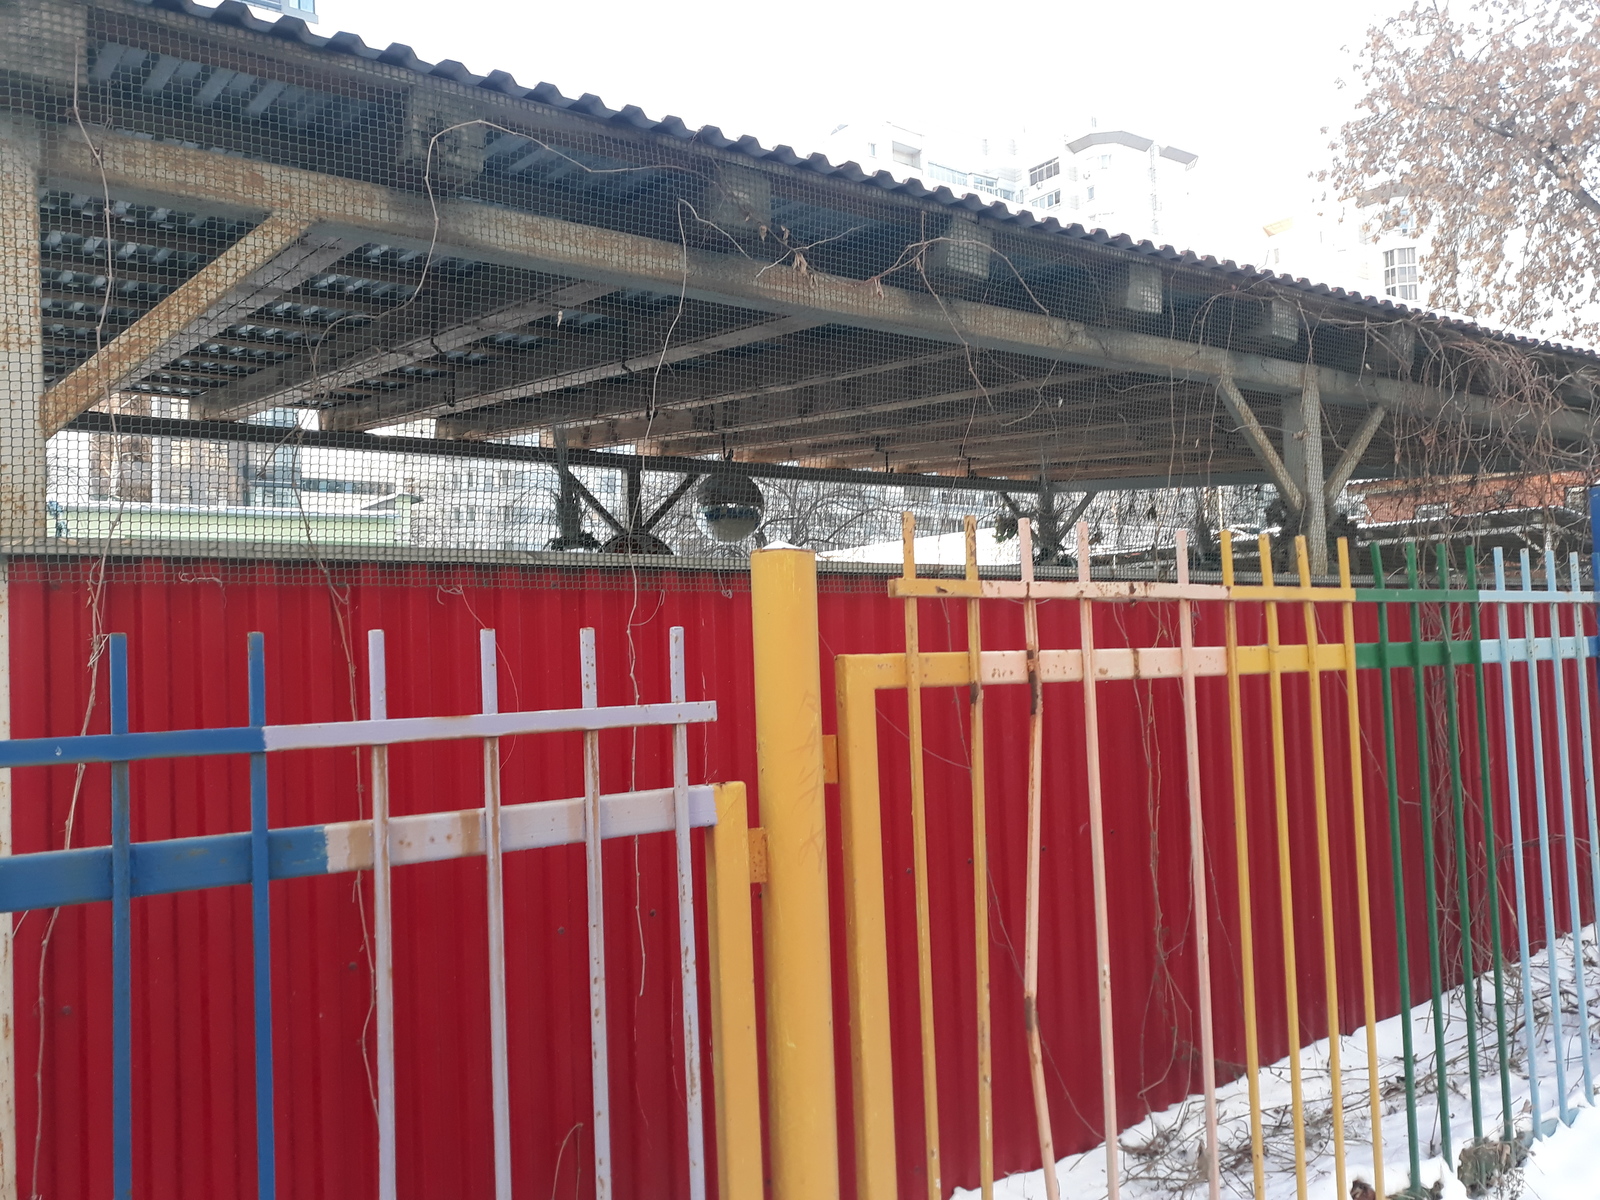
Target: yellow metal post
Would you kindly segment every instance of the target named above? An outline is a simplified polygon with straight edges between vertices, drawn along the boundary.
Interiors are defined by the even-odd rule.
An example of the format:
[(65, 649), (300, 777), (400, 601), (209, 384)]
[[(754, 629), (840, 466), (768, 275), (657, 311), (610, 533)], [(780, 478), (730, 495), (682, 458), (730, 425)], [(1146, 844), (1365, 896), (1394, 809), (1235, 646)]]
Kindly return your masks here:
[(901, 656), (841, 656), (835, 659), (840, 806), (843, 853), (845, 918), (856, 1166), (856, 1191), (861, 1200), (897, 1200), (893, 1075), (890, 1051), (887, 951), (876, 712), (876, 690), (905, 684)]
[[(1265, 601), (1271, 729), (1282, 950), (1291, 1088), (1291, 1102), (1297, 1193), (1300, 1200), (1306, 1200), (1308, 1188), (1298, 1010), (1297, 968), (1295, 962), (1295, 940), (1282, 679), (1283, 665), (1276, 600)], [(1259, 544), (1263, 590), (1273, 588), (1270, 536), (1261, 534)]]
[(762, 1200), (763, 1182), (750, 883), (749, 837), (745, 784), (737, 782), (716, 785), (717, 824), (710, 829), (706, 844), (706, 884), (708, 913), (713, 1075), (715, 1092), (717, 1161), (720, 1200)]
[[(980, 1189), (982, 1200), (992, 1200), (994, 1176), (988, 889), (984, 737), (984, 695), (981, 648), (981, 601), (975, 597), (967, 602), (967, 644), (971, 722), (971, 748), (970, 763), (973, 834), (973, 864), (977, 1034)], [(970, 515), (965, 518), (966, 580), (970, 585), (979, 585), (976, 551), (976, 518)]]
[[(1246, 1069), (1249, 1104), (1255, 1200), (1265, 1200), (1264, 1152), (1260, 1088), (1255, 976), (1247, 804), (1243, 742), (1242, 697), (1237, 626), (1237, 602), (1229, 596), (1225, 609), (1229, 721), (1233, 787), (1236, 861), (1239, 912)], [(1221, 531), (1223, 585), (1231, 591), (1235, 583), (1230, 530)]]
[[(927, 826), (921, 702), (922, 673), (916, 596), (905, 598), (906, 678), (913, 842), (913, 859), (922, 1069), (926, 1183), (929, 1200), (943, 1200), (939, 1146), (938, 1090), (931, 951), (931, 920), (927, 856)], [(914, 542), (915, 537), (914, 514), (903, 512), (903, 575), (906, 580), (915, 580)]]
[[(1341, 1025), (1339, 1015), (1330, 840), (1324, 750), (1321, 678), (1317, 650), (1319, 640), (1315, 604), (1310, 598), (1302, 604), (1307, 652), (1309, 713), (1313, 782), (1313, 796), (1319, 870), (1319, 893), (1322, 922), (1323, 958), (1329, 1046), (1329, 1066), (1332, 1094), (1332, 1123), (1336, 1192), (1341, 1197), (1348, 1194), (1346, 1185), (1344, 1123), (1340, 1051)], [(1300, 583), (1306, 590), (1312, 586), (1306, 538), (1299, 535), (1295, 544)]]
[(773, 1200), (825, 1200), (839, 1195), (819, 653), (815, 555), (811, 551), (778, 548), (754, 551), (751, 562), (756, 728), (761, 822), (767, 833), (769, 881), (764, 894), (765, 971), (767, 1018), (769, 1123)]
[[(1382, 1135), (1382, 1105), (1376, 1025), (1376, 1008), (1364, 801), (1363, 767), (1353, 604), (1348, 598), (1342, 605), (1348, 738), (1351, 781), (1351, 796), (1365, 1028), (1368, 1065), (1369, 1101), (1374, 1161), (1374, 1188), (1377, 1196), (1386, 1197)], [(1348, 592), (1352, 588), (1348, 542), (1342, 538), (1338, 542), (1339, 585)]]

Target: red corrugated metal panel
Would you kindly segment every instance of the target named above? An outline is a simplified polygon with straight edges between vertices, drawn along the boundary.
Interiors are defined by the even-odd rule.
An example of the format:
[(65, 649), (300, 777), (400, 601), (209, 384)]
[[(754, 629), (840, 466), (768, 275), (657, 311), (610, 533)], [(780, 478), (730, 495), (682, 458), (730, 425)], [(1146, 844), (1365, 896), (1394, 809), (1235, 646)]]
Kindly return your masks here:
[[(666, 696), (666, 628), (686, 626), (691, 697), (718, 700), (718, 725), (690, 736), (695, 779), (755, 781), (748, 603), (742, 580), (646, 578), (637, 592), (595, 572), (534, 577), (434, 568), (320, 585), (264, 566), (250, 582), (223, 582), (195, 564), (149, 563), (143, 580), (105, 586), (102, 629), (128, 632), (136, 730), (245, 721), (245, 633), (266, 631), (271, 722), (340, 720), (364, 714), (364, 631), (387, 629), (392, 716), (475, 710), (477, 628), (495, 627), (501, 648), (503, 708), (578, 704), (577, 629), (598, 628), (602, 704)], [(253, 1177), (248, 898), (238, 890), (139, 901), (135, 905), (137, 1190), (173, 1198), (251, 1194)], [(1122, 1123), (1198, 1087), (1181, 714), (1175, 681), (1101, 685)], [(465, 860), (396, 870), (398, 1073), (402, 1195), (486, 1197), (492, 1193), (482, 863)], [(345, 876), (275, 885), (274, 952), (280, 1176), (285, 1196), (342, 1198), (374, 1192), (366, 885)], [(575, 848), (511, 856), (506, 865), (515, 1179), (520, 1190), (590, 1195), (582, 852)], [(109, 924), (102, 905), (60, 912), (41, 973), (45, 912), (23, 919), (17, 949), (19, 1137), (23, 1188), (54, 1200), (103, 1195), (109, 1183)], [(605, 856), (618, 1195), (679, 1197), (685, 1191), (670, 838), (610, 843)], [(1081, 700), (1076, 685), (1046, 690), (1045, 902), (1041, 1009), (1058, 1150), (1088, 1148), (1101, 1130)], [(962, 693), (931, 691), (926, 701), (942, 1130), (949, 1183), (976, 1183), (970, 836)], [(1025, 695), (994, 688), (988, 725), (997, 1167), (1006, 1172), (1037, 1166), (1020, 1015)], [(56, 569), (11, 583), (14, 737), (77, 731), (88, 699), (89, 587)], [(879, 702), (894, 1040), (902, 1190), (920, 1195), (921, 1127), (904, 696)], [(1242, 1063), (1225, 684), (1200, 682), (1220, 1061)], [(243, 761), (150, 764), (134, 772), (135, 837), (153, 838), (246, 828)], [(1265, 1059), (1285, 1052), (1264, 679), (1246, 681), (1247, 740)], [(1287, 683), (1296, 899), (1304, 1034), (1324, 1029), (1304, 678)], [(365, 811), (364, 764), (349, 751), (275, 756), (270, 783), (275, 826), (348, 819)], [(391, 752), (395, 812), (474, 807), (481, 803), (477, 746), (403, 746)], [(834, 654), (894, 651), (903, 644), (902, 611), (875, 580), (829, 585), (821, 602), (826, 697)], [(1375, 685), (1362, 693), (1380, 1004), (1396, 1005), (1379, 699)], [(507, 803), (581, 791), (578, 738), (522, 739), (505, 761)], [(19, 853), (60, 846), (74, 790), (70, 771), (18, 771), (14, 834)], [(602, 751), (605, 788), (668, 783), (665, 733), (607, 735)], [(1351, 861), (1341, 682), (1325, 681), (1335, 863)], [(1361, 1016), (1353, 881), (1345, 869), (1335, 881), (1343, 1024), (1352, 1029)], [(1102, 608), (1096, 638), (1102, 646), (1176, 641), (1170, 607)], [(835, 921), (834, 966), (845, 1179), (852, 1179), (842, 923)], [(107, 773), (91, 768), (78, 795), (73, 844), (107, 841)], [(962, 645), (963, 613), (929, 603), (921, 623), (927, 650)], [(1076, 606), (1041, 606), (1045, 645), (1077, 645)], [(987, 611), (986, 645), (1021, 645), (1021, 608)], [(1397, 692), (1404, 778), (1414, 755), (1408, 690)], [(1201, 613), (1199, 642), (1221, 642), (1220, 610)], [(1243, 611), (1241, 637), (1260, 640), (1259, 615)], [(838, 866), (836, 797), (830, 791), (832, 860)], [(1298, 613), (1284, 612), (1284, 639), (1299, 637)], [(1323, 638), (1337, 637), (1337, 610), (1326, 610)], [(1358, 636), (1376, 633), (1369, 608)]]

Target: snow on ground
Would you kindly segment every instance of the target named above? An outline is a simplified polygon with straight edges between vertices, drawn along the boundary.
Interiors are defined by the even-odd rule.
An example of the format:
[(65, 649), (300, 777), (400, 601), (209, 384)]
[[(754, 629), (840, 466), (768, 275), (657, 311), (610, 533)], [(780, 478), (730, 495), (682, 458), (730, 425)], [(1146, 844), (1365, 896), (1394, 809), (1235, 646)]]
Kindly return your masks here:
[[(1585, 1105), (1583, 1040), (1578, 1036), (1578, 1000), (1571, 937), (1554, 946), (1560, 992), (1571, 1127), (1559, 1123), (1547, 958), (1542, 950), (1533, 954), (1532, 983), (1538, 1086), (1546, 1138), (1534, 1143), (1525, 1168), (1486, 1195), (1524, 1200), (1600, 1200), (1600, 1110)], [(1203, 1104), (1191, 1098), (1122, 1132), (1122, 1197), (1204, 1197), (1205, 1172), (1199, 1161), (1204, 1138)], [(1469, 1193), (1442, 1158), (1432, 1005), (1425, 995), (1412, 1017), (1422, 1186), (1444, 1179), (1443, 1200), (1464, 1200)], [(1308, 1165), (1307, 1200), (1336, 1200), (1328, 1041), (1307, 1045), (1301, 1054)], [(1386, 1190), (1393, 1196), (1409, 1183), (1401, 1020), (1397, 1015), (1377, 1024)], [(1268, 1200), (1293, 1200), (1297, 1196), (1290, 1103), (1289, 1060), (1263, 1068), (1261, 1082)], [(1373, 1180), (1365, 1029), (1340, 1039), (1347, 1180)], [(1217, 1090), (1224, 1196), (1245, 1199), (1252, 1195), (1248, 1091), (1242, 1077)], [(1445, 996), (1445, 1050), (1449, 1083), (1448, 1106), (1455, 1158), (1473, 1137), (1463, 988)], [(1479, 1082), (1484, 1133), (1490, 1140), (1500, 1136), (1502, 1115), (1492, 973), (1478, 981)], [(1532, 1122), (1520, 974), (1509, 962), (1504, 977), (1512, 1107), (1519, 1134), (1528, 1134)], [(1061, 1196), (1087, 1199), (1107, 1194), (1103, 1146), (1058, 1162)], [(1582, 938), (1593, 1078), (1600, 1078), (1600, 961), (1592, 925)], [(994, 1196), (1008, 1200), (1043, 1200), (1046, 1194), (1041, 1170), (997, 1180)], [(955, 1197), (974, 1200), (980, 1193), (957, 1190)]]

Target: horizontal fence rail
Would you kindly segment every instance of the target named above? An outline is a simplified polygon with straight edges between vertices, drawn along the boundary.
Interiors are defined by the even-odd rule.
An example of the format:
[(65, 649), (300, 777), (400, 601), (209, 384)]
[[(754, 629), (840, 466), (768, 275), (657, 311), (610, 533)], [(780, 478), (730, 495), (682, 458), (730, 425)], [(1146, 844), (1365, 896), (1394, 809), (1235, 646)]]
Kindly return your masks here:
[[(267, 724), (263, 635), (248, 637), (249, 726), (138, 733), (129, 730), (127, 639), (120, 633), (108, 635), (111, 733), (0, 741), (0, 768), (111, 766), (111, 844), (0, 857), (0, 911), (13, 912), (110, 901), (112, 908), (112, 1194), (121, 1200), (134, 1194), (132, 901), (136, 898), (249, 884), (251, 891), (258, 1196), (276, 1194), (272, 1029), (271, 930), (267, 897), (270, 881), (356, 871), (373, 873), (379, 1200), (396, 1195), (392, 868), (479, 856), (486, 858), (495, 1196), (512, 1196), (502, 857), (508, 852), (572, 845), (586, 846), (590, 947), (594, 1184), (597, 1197), (611, 1196), (603, 898), (599, 848), (605, 839), (671, 832), (676, 845), (680, 993), (690, 1198), (706, 1197), (695, 878), (690, 831), (703, 828), (718, 835), (706, 848), (712, 944), (713, 1056), (718, 1073), (718, 1131), (719, 1165), (724, 1196), (749, 1194), (760, 1173), (760, 1141), (750, 1100), (755, 1065), (753, 976), (748, 896), (740, 894), (749, 877), (742, 787), (689, 784), (687, 725), (716, 720), (715, 701), (687, 701), (683, 630), (669, 631), (670, 702), (599, 707), (597, 703), (594, 631), (580, 633), (583, 706), (577, 709), (500, 712), (494, 631), (479, 636), (482, 713), (461, 716), (389, 718), (383, 631), (374, 629), (368, 639), (369, 719), (298, 725)], [(250, 757), (251, 828), (247, 832), (135, 842), (131, 835), (130, 762), (244, 754)], [(340, 747), (368, 748), (371, 756), (372, 816), (359, 820), (271, 829), (266, 821), (269, 754)], [(391, 744), (481, 739), (484, 747), (483, 807), (399, 816), (390, 813), (387, 754)], [(580, 732), (585, 742), (585, 795), (530, 803), (502, 803), (500, 738)], [(672, 733), (672, 786), (608, 794), (599, 789), (598, 737), (602, 731), (665, 727)]]
[[(1348, 1193), (1339, 988), (1340, 970), (1359, 972), (1375, 1191), (1385, 1196), (1378, 1042), (1375, 959), (1398, 963), (1410, 1195), (1423, 1187), (1410, 975), (1409, 907), (1420, 898), (1425, 927), (1437, 1102), (1444, 1158), (1454, 1166), (1449, 1093), (1464, 1088), (1474, 1132), (1460, 1169), (1479, 1143), (1545, 1136), (1539, 1081), (1554, 1073), (1560, 1119), (1572, 1120), (1568, 1049), (1582, 1062), (1581, 1097), (1593, 1097), (1591, 1029), (1583, 965), (1584, 888), (1600, 897), (1592, 714), (1600, 638), (1591, 632), (1596, 594), (1582, 588), (1575, 554), (1562, 584), (1554, 555), (1521, 557), (1520, 587), (1510, 587), (1497, 549), (1494, 587), (1479, 587), (1475, 557), (1457, 564), (1438, 546), (1431, 582), (1413, 545), (1405, 547), (1404, 581), (1392, 587), (1380, 549), (1373, 547), (1373, 587), (1355, 588), (1342, 542), (1338, 586), (1313, 586), (1303, 539), (1296, 543), (1298, 583), (1275, 582), (1271, 542), (1261, 537), (1262, 583), (1235, 584), (1229, 535), (1222, 538), (1223, 585), (1190, 584), (1184, 534), (1177, 535), (1177, 583), (1128, 583), (1091, 580), (1087, 526), (1080, 527), (1077, 581), (1034, 580), (1028, 522), (1018, 522), (1023, 574), (1017, 582), (978, 578), (970, 517), (965, 578), (918, 578), (910, 513), (906, 515), (904, 571), (887, 588), (905, 607), (905, 652), (839, 655), (835, 660), (857, 1147), (857, 1195), (872, 1198), (899, 1195), (911, 1126), (895, 1119), (899, 1103), (921, 1111), (922, 1184), (931, 1199), (942, 1193), (940, 1028), (956, 1014), (935, 1010), (922, 711), (928, 689), (967, 688), (974, 885), (975, 1019), (961, 1024), (976, 1031), (978, 1188), (988, 1198), (994, 1187), (987, 882), (983, 695), (990, 686), (1029, 686), (1029, 734), (1015, 729), (1016, 753), (1028, 762), (1022, 1000), (1046, 1194), (1058, 1195), (1038, 1029), (1037, 958), (1051, 946), (1038, 925), (1040, 719), (1047, 683), (1081, 687), (1092, 878), (1107, 1195), (1119, 1195), (1120, 1161), (1112, 960), (1098, 762), (1118, 737), (1096, 723), (1096, 685), (1118, 681), (1182, 684), (1205, 1137), (1196, 1182), (1221, 1195), (1207, 906), (1208, 838), (1200, 802), (1202, 757), (1231, 750), (1200, 741), (1192, 681), (1226, 676), (1234, 790), (1235, 858), (1254, 1192), (1267, 1191), (1256, 1011), (1260, 1001), (1259, 953), (1279, 960), (1285, 997), (1296, 1193), (1305, 1198), (1310, 1185), (1295, 953), (1308, 928), (1291, 900), (1291, 830), (1302, 821), (1314, 826), (1323, 1007), (1330, 1032), (1332, 1170), (1339, 1195)], [(877, 692), (906, 690), (921, 1096), (897, 1096), (890, 1059), (889, 938), (885, 918)], [(1269, 951), (1253, 939), (1250, 810), (1263, 800), (1246, 794), (1240, 679), (1264, 674), (1268, 684), (1274, 850), (1281, 944)], [(1177, 606), (1176, 645), (1096, 645), (1092, 609), (1145, 602)], [(1519, 973), (1532, 1122), (1519, 1132), (1512, 1097), (1506, 966)], [(1373, 931), (1376, 880), (1368, 877), (1367, 822), (1387, 824), (1396, 930), (1391, 942)], [(966, 606), (966, 650), (923, 651), (918, 603), (934, 599)], [(1044, 648), (1034, 612), (1041, 601), (1074, 602), (1083, 608), (1077, 647)], [(1021, 604), (1024, 648), (997, 650), (981, 640), (980, 604)], [(1348, 774), (1351, 860), (1332, 856), (1330, 797), (1334, 770)], [(1335, 882), (1356, 896), (1359, 961), (1344, 965), (1336, 941)], [(1533, 963), (1541, 939), (1555, 1048), (1554, 1063), (1536, 1045)], [(1466, 1079), (1456, 1080), (1444, 1038), (1451, 986), (1463, 987)], [(1358, 678), (1376, 671), (1382, 717), (1382, 765), (1365, 761), (1364, 736), (1377, 753), (1376, 730), (1364, 729)], [(1293, 739), (1310, 762), (1291, 763), (1283, 680), (1306, 675), (1305, 728)], [(1572, 931), (1570, 972), (1578, 994), (1576, 1034), (1563, 1030), (1558, 933)], [(1223, 605), (1224, 645), (1194, 645), (1194, 604)], [(1543, 904), (1537, 921), (1526, 900), (1524, 850), (1537, 853)], [(1265, 642), (1240, 645), (1236, 611), (1260, 606)], [(1405, 846), (1404, 796), (1420, 801), (1420, 861)], [(1492, 989), (1493, 1032), (1481, 1046), (1478, 988)], [(1279, 636), (1279, 610), (1289, 604), (1301, 616), (1299, 642)], [(1377, 613), (1378, 641), (1356, 640), (1356, 608)], [(1498, 1076), (1499, 1112), (1488, 1108), (1480, 1075), (1488, 1063)], [(1491, 725), (1487, 665), (1505, 717), (1500, 741)], [(1376, 773), (1388, 800), (1368, 809), (1362, 782)], [(1502, 903), (1510, 892), (1516, 948), (1508, 957)], [(1322, 636), (1323, 611), (1336, 604), (1342, 633)], [(1343, 703), (1327, 704), (1323, 675), (1343, 681)], [(1400, 697), (1414, 706), (1414, 733), (1401, 734)], [(1404, 634), (1390, 637), (1390, 613), (1404, 618)], [(1415, 741), (1410, 756), (1397, 753), (1402, 735)], [(1509, 843), (1497, 833), (1509, 813)]]

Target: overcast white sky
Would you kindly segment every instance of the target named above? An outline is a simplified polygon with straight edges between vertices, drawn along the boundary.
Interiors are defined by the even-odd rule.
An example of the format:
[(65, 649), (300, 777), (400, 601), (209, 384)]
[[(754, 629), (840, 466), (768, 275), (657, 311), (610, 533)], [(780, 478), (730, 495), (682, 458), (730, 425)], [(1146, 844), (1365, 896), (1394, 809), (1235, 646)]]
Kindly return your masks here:
[(1256, 0), (1128, 0), (1086, 4), (893, 4), (880, 0), (815, 0), (805, 5), (705, 0), (693, 5), (625, 0), (558, 4), (503, 0), (320, 0), (322, 34), (347, 29), (377, 47), (403, 41), (425, 60), (459, 59), (476, 73), (505, 69), (526, 85), (546, 80), (571, 97), (594, 92), (613, 108), (635, 103), (652, 117), (669, 115), (806, 152), (823, 148), (827, 132), (841, 121), (886, 118), (917, 130), (1083, 128), (1093, 112), (1101, 129), (1124, 128), (1200, 154), (1193, 190), (1203, 201), (1203, 231), (1190, 249), (1250, 261), (1260, 257), (1263, 223), (1291, 213), (1314, 194), (1306, 174), (1328, 162), (1326, 127), (1336, 127), (1349, 113), (1356, 90), (1349, 66), (1368, 26), (1397, 12), (1402, 0), (1348, 0), (1334, 4)]

